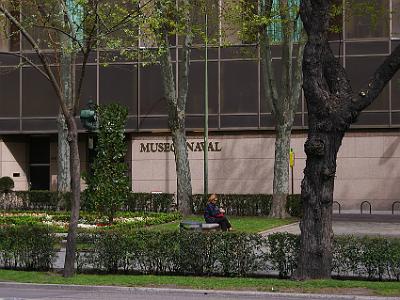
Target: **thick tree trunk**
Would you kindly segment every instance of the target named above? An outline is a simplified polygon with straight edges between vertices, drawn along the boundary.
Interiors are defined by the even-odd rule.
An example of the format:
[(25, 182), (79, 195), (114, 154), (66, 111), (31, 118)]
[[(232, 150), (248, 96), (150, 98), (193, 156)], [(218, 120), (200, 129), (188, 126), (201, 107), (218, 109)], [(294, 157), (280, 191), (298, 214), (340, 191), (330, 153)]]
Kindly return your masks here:
[(79, 221), (80, 203), (80, 164), (78, 142), (78, 135), (76, 123), (74, 117), (70, 115), (67, 121), (69, 129), (69, 135), (68, 139), (71, 151), (71, 159), (70, 164), (72, 181), (71, 179), (71, 183), (72, 196), (71, 205), (71, 213), (67, 238), (66, 252), (63, 275), (65, 277), (69, 277), (73, 275), (75, 271), (76, 242), (78, 219)]
[(301, 241), (298, 267), (295, 277), (303, 279), (329, 278), (331, 274), (332, 254), (332, 210), (334, 183), (334, 179), (336, 171), (336, 158), (344, 135), (351, 123), (355, 121), (360, 112), (374, 101), (389, 81), (400, 67), (400, 46), (397, 47), (375, 72), (368, 84), (358, 94), (354, 94), (351, 87), (345, 71), (331, 51), (327, 38), (332, 0), (302, 0), (300, 12), (302, 20), (308, 36), (308, 41), (304, 52), (303, 69), (304, 78), (303, 89), (307, 102), (309, 125), (309, 132), (305, 147), (307, 158), (302, 185), (303, 215), (300, 226), (301, 232)]
[(270, 217), (279, 218), (284, 218), (288, 217), (286, 209), (287, 196), (289, 192), (289, 153), (290, 149), (291, 127), (291, 122), (287, 122), (287, 124), (281, 125), (276, 125), (275, 157), (274, 166), (273, 194), (273, 198), (272, 205), (270, 213)]
[(307, 156), (306, 166), (302, 183), (303, 217), (300, 223), (301, 233), (301, 250), (299, 258), (299, 266), (296, 277), (303, 279), (328, 278), (331, 276), (332, 262), (332, 209), (334, 185), (334, 180), (336, 169), (336, 161), (337, 155), (344, 133), (339, 131), (327, 132), (319, 132), (311, 127), (309, 132), (309, 136), (305, 145), (305, 149)]

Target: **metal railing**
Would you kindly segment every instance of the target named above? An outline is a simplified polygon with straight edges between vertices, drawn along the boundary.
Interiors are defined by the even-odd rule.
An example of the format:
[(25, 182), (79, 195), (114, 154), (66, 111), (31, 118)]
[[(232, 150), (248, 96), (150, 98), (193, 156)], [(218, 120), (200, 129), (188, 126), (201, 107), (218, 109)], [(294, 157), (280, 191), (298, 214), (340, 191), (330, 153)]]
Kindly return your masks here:
[(340, 215), (341, 213), (341, 204), (337, 201), (333, 201), (333, 204), (337, 204), (338, 207), (338, 211)]
[(363, 214), (363, 208), (364, 204), (368, 204), (369, 208), (369, 214), (373, 213), (372, 212), (372, 207), (370, 202), (368, 201), (363, 201), (360, 205), (360, 213)]

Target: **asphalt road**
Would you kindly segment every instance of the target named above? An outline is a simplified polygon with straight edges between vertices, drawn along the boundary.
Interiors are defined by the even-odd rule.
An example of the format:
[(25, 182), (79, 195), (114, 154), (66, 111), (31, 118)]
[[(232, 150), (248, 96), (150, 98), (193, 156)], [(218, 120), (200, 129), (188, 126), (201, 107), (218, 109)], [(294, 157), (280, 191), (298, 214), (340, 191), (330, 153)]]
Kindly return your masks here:
[(53, 285), (36, 285), (26, 284), (0, 283), (0, 300), (31, 300), (35, 299), (50, 300), (78, 300), (82, 299), (91, 300), (208, 300), (237, 299), (256, 300), (260, 299), (267, 300), (282, 300), (286, 299), (291, 300), (318, 300), (322, 299), (333, 300), (381, 300), (383, 299), (400, 300), (400, 297), (393, 297), (389, 298), (379, 297), (355, 296), (329, 295), (291, 294), (275, 293), (220, 291), (190, 290), (180, 289), (162, 289), (140, 288), (106, 287), (73, 286)]

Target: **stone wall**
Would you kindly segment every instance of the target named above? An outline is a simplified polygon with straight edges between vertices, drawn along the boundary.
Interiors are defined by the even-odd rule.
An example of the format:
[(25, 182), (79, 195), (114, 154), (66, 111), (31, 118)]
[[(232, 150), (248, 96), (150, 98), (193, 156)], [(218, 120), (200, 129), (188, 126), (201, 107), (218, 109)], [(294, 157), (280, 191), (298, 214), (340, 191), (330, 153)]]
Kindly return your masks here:
[[(361, 202), (366, 201), (371, 202), (373, 211), (390, 211), (393, 201), (400, 201), (400, 137), (392, 133), (381, 133), (351, 132), (344, 138), (343, 143), (338, 155), (334, 200), (340, 202), (342, 210), (348, 211), (353, 210), (359, 212)], [(209, 170), (209, 191), (219, 193), (272, 193), (274, 153), (274, 145), (275, 139), (272, 134), (250, 134), (246, 135), (210, 135)], [(171, 147), (171, 138), (166, 137), (131, 137), (132, 157), (131, 166), (133, 190), (139, 192), (161, 191), (172, 193), (176, 192), (176, 181), (174, 157)], [(203, 193), (203, 152), (197, 145), (202, 142), (202, 137), (193, 136), (188, 138), (190, 164), (192, 175), (193, 193)], [(294, 193), (300, 193), (300, 187), (306, 158), (303, 147), (307, 134), (294, 134), (291, 145), (295, 153), (294, 180)]]

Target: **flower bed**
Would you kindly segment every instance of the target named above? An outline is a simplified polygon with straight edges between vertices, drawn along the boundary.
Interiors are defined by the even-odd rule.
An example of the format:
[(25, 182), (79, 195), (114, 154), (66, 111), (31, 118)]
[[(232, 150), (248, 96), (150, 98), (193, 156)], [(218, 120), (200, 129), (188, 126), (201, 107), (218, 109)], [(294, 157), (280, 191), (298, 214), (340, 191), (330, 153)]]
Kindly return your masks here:
[[(181, 218), (180, 213), (144, 213), (118, 212), (113, 224), (109, 224), (106, 218), (97, 216), (99, 215), (88, 213), (82, 213), (78, 223), (78, 228), (92, 230), (99, 228), (109, 228), (124, 227), (141, 228), (152, 225), (162, 224), (175, 221)], [(64, 212), (3, 212), (0, 216), (0, 224), (17, 225), (48, 225), (58, 232), (63, 232), (68, 230), (69, 219), (70, 217), (68, 213)]]

